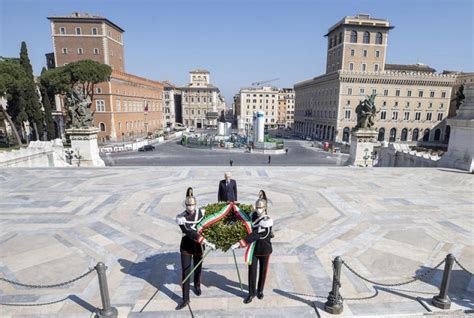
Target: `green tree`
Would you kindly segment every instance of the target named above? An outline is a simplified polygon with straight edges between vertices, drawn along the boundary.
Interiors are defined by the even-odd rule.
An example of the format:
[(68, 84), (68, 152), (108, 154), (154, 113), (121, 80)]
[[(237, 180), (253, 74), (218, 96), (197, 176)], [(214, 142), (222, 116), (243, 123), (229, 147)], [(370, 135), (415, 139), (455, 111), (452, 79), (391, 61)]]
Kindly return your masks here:
[(47, 140), (51, 140), (55, 138), (55, 134), (54, 121), (52, 115), (52, 111), (50, 101), (47, 93), (44, 91), (42, 95), (43, 95), (43, 99), (44, 115), (46, 127), (47, 136)]
[(40, 140), (43, 133), (44, 127), (44, 118), (40, 103), (39, 98), (37, 91), (37, 87), (34, 79), (32, 67), (28, 55), (27, 47), (25, 42), (21, 42), (20, 59), (20, 66), (24, 69), (26, 76), (23, 83), (23, 89), (22, 96), (24, 103), (25, 111), (27, 115), (29, 123), (33, 126), (36, 140)]
[(93, 100), (95, 84), (101, 83), (109, 80), (112, 70), (110, 66), (95, 61), (89, 60), (80, 61), (68, 64), (65, 66), (66, 70), (70, 75), (71, 82), (71, 86), (81, 85), (85, 93)]
[(50, 102), (55, 100), (55, 95), (60, 94), (67, 94), (71, 87), (71, 77), (69, 72), (66, 72), (64, 67), (59, 67), (54, 69), (46, 70), (44, 67), (39, 80), (40, 85), (44, 91), (45, 90), (48, 95)]
[[(55, 138), (55, 135), (54, 120), (52, 116), (52, 109), (48, 92), (47, 91), (41, 84), (41, 82), (40, 82), (44, 112), (45, 123), (46, 127), (47, 137), (48, 140), (51, 140)], [(47, 71), (45, 67), (43, 67), (42, 70), (41, 74), (43, 74)], [(53, 97), (54, 99), (54, 94)]]
[(82, 88), (85, 94), (89, 96), (91, 101), (93, 100), (95, 85), (109, 80), (112, 70), (110, 66), (91, 60), (82, 60), (76, 62), (70, 63), (65, 66), (60, 67), (43, 72), (40, 77), (40, 83), (47, 93), (50, 100), (57, 94), (66, 95), (75, 87), (78, 86)]
[(26, 75), (24, 70), (17, 61), (11, 60), (4, 61), (0, 61), (0, 96), (6, 97), (7, 101), (7, 107), (6, 111), (0, 106), (1, 111), (8, 122), (14, 134), (18, 145), (22, 145), (22, 141), (18, 132), (18, 128), (21, 130), (22, 136), (27, 137), (24, 128), (24, 123), (27, 119), (27, 115), (24, 108), (24, 103), (20, 97), (22, 92), (23, 84)]

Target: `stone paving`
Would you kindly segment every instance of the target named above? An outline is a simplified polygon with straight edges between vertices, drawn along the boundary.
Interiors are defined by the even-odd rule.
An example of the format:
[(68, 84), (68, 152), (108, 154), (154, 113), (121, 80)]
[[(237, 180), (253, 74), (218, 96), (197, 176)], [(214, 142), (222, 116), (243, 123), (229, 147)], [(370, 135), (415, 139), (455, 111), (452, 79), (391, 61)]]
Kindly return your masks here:
[[(264, 298), (244, 306), (247, 271), (240, 249), (237, 254), (244, 285), (244, 294), (240, 289), (231, 253), (213, 252), (205, 260), (202, 297), (192, 294), (190, 307), (179, 312), (174, 309), (181, 296), (179, 250), (180, 232), (174, 221), (175, 215), (182, 210), (186, 186), (193, 186), (200, 205), (215, 202), (218, 182), (229, 167), (119, 167), (96, 169), (0, 169), (0, 277), (31, 284), (51, 284), (77, 277), (99, 261), (106, 263), (112, 304), (118, 308), (121, 317), (330, 317), (324, 310), (324, 302), (332, 283), (332, 259), (339, 255), (358, 272), (374, 280), (385, 282), (397, 282), (425, 272), (451, 253), (470, 270), (474, 270), (474, 177), (456, 170), (419, 168), (282, 167), (231, 167), (239, 189), (239, 201), (253, 204), (259, 189), (266, 189), (270, 202), (269, 212), (274, 219), (274, 246)], [(428, 314), (430, 310), (443, 317), (441, 310), (431, 306), (430, 300), (438, 291), (442, 275), (442, 266), (423, 281), (399, 287), (383, 287), (364, 282), (343, 267), (341, 292), (345, 299), (343, 316), (399, 316)], [(90, 317), (101, 305), (96, 274), (92, 274), (70, 285), (49, 289), (29, 289), (0, 282), (0, 303), (13, 305), (0, 305), (0, 317)], [(452, 299), (451, 316), (463, 316), (474, 309), (474, 279), (455, 265), (449, 293)], [(17, 306), (15, 305), (56, 302), (45, 306)]]

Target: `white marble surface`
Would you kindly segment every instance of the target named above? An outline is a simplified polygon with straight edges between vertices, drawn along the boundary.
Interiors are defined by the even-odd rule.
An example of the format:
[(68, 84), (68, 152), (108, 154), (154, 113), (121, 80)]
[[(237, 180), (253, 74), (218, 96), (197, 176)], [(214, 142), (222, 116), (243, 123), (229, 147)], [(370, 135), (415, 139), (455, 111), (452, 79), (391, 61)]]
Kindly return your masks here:
[[(253, 203), (260, 189), (266, 189), (270, 204), (269, 212), (274, 219), (275, 238), (264, 299), (244, 305), (231, 253), (212, 252), (205, 262), (203, 277), (203, 296), (197, 297), (191, 293), (191, 308), (196, 317), (256, 317), (264, 316), (287, 317), (330, 317), (323, 311), (325, 299), (331, 287), (332, 269), (331, 260), (338, 255), (360, 273), (378, 281), (396, 282), (420, 273), (435, 265), (449, 253), (453, 253), (467, 268), (474, 270), (474, 177), (457, 170), (442, 169), (327, 167), (266, 167), (232, 167), (231, 171), (238, 184), (240, 202)], [(118, 308), (121, 317), (190, 317), (189, 309), (177, 312), (173, 309), (180, 296), (180, 265), (178, 248), (181, 235), (174, 221), (175, 214), (182, 210), (185, 188), (192, 185), (199, 204), (215, 203), (218, 182), (229, 167), (133, 167), (129, 168), (39, 169), (0, 169), (0, 270), (2, 277), (29, 283), (55, 283), (77, 276), (99, 261), (106, 262), (112, 304)], [(441, 270), (437, 270), (427, 281), (396, 288), (374, 287), (343, 269), (341, 294), (345, 297), (343, 316), (389, 316), (422, 315), (428, 311), (415, 299), (419, 297), (429, 302), (441, 280)], [(0, 282), (0, 302), (20, 304), (54, 301), (69, 296), (67, 300), (55, 304), (38, 307), (0, 306), (0, 317), (90, 317), (94, 308), (100, 306), (97, 277), (93, 274), (67, 287), (35, 290), (17, 287)], [(474, 309), (473, 279), (455, 266), (449, 293), (453, 300), (452, 315), (461, 310)], [(246, 287), (247, 268), (243, 263), (243, 250), (237, 252), (240, 271)], [(366, 301), (349, 299), (370, 296)], [(439, 310), (429, 305), (430, 310)]]

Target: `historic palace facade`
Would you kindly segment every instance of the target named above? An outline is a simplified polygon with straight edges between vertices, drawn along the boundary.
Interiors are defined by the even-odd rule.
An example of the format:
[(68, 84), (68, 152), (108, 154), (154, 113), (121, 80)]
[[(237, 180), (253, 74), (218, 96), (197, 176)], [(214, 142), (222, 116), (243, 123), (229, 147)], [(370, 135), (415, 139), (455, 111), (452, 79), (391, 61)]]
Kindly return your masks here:
[(423, 64), (403, 65), (384, 63), (388, 41), (388, 31), (393, 28), (387, 20), (376, 19), (366, 15), (358, 15), (354, 17), (346, 17), (331, 27), (326, 35), (328, 39), (326, 74), (295, 84), (295, 130), (303, 135), (326, 140), (341, 142), (350, 142), (350, 132), (356, 125), (356, 114), (355, 109), (361, 100), (372, 94), (376, 94), (375, 102), (378, 112), (375, 126), (378, 130), (378, 141), (445, 141), (449, 136), (449, 127), (441, 124), (448, 114), (451, 98), (451, 89), (456, 79), (455, 75), (438, 73), (433, 69)]
[[(163, 129), (163, 87), (162, 83), (137, 76), (125, 72), (124, 49), (123, 34), (124, 30), (106, 18), (87, 14), (74, 13), (69, 16), (47, 17), (50, 20), (54, 52), (47, 54), (48, 68), (62, 66), (72, 62), (89, 59), (109, 65), (113, 70), (109, 81), (95, 85), (95, 90), (92, 105), (95, 125), (99, 129), (98, 138), (99, 142), (118, 141), (128, 138), (140, 137)], [(56, 110), (64, 110), (63, 99), (56, 98)]]

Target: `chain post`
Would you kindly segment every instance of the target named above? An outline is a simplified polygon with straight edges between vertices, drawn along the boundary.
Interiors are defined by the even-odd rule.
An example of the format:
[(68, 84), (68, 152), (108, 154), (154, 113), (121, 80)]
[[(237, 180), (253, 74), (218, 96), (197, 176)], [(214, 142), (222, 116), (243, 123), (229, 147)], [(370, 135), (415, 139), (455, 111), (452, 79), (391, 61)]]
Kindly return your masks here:
[(446, 256), (445, 264), (440, 291), (439, 295), (432, 297), (432, 304), (436, 307), (443, 309), (450, 309), (451, 305), (451, 301), (448, 295), (448, 292), (452, 269), (455, 259), (455, 258), (451, 253)]
[(103, 308), (102, 308), (97, 315), (98, 318), (118, 318), (118, 312), (116, 308), (111, 306), (107, 282), (106, 273), (106, 267), (103, 262), (99, 262), (96, 266), (97, 273), (98, 275), (100, 292), (102, 303)]
[(333, 262), (333, 275), (332, 290), (330, 291), (325, 304), (325, 310), (329, 313), (334, 314), (338, 314), (342, 313), (343, 309), (343, 299), (340, 293), (339, 289), (341, 286), (340, 279), (341, 269), (343, 262), (341, 257), (337, 256)]

